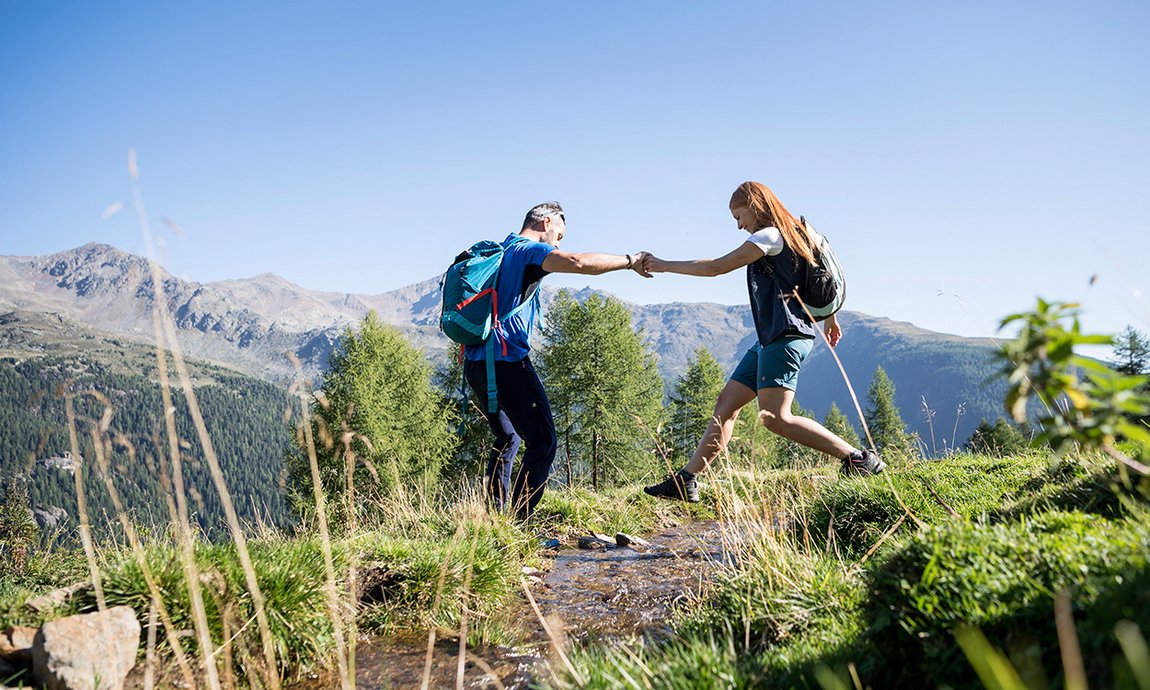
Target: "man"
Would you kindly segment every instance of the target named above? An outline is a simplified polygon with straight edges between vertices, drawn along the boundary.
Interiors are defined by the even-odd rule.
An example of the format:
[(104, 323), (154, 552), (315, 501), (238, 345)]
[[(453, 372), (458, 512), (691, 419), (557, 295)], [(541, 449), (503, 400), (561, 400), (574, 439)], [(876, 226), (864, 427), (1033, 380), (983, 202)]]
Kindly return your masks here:
[[(566, 230), (564, 212), (558, 203), (548, 202), (537, 205), (528, 211), (520, 232), (510, 234), (503, 242), (505, 251), (496, 288), (499, 298), (498, 311), (506, 314), (527, 302), (522, 309), (503, 322), (497, 334), (495, 372), (498, 406), (497, 412), (490, 413), (481, 405), (495, 438), (485, 475), (485, 484), (489, 500), (496, 509), (506, 509), (508, 498), (517, 517), (525, 522), (530, 518), (543, 493), (557, 449), (557, 437), (548, 397), (529, 357), (531, 331), (537, 320), (538, 303), (534, 298), (542, 278), (551, 273), (572, 273), (596, 275), (611, 271), (631, 269), (647, 278), (652, 276), (643, 270), (641, 256), (594, 253), (574, 254), (558, 250)], [(471, 388), (486, 400), (487, 380), (484, 345), (465, 347), (464, 375)], [(526, 445), (523, 461), (512, 486), (512, 463), (522, 440)]]

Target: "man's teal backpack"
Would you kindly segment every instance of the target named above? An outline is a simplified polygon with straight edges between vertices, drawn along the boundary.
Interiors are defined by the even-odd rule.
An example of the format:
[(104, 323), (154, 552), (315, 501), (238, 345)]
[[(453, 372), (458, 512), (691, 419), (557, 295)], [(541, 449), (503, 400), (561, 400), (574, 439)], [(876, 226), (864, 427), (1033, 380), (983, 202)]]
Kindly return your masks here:
[[(445, 274), (442, 285), (441, 329), (447, 337), (462, 346), (471, 345), (484, 345), (486, 352), (487, 378), (487, 411), (493, 414), (498, 409), (494, 366), (495, 356), (495, 341), (503, 338), (501, 323), (513, 316), (526, 306), (538, 300), (538, 292), (507, 313), (500, 313), (500, 300), (497, 288), (502, 261), (506, 249), (527, 238), (516, 236), (505, 245), (489, 240), (479, 241), (457, 256)], [(507, 296), (503, 304), (509, 304), (512, 296)], [(502, 349), (506, 354), (506, 342)]]

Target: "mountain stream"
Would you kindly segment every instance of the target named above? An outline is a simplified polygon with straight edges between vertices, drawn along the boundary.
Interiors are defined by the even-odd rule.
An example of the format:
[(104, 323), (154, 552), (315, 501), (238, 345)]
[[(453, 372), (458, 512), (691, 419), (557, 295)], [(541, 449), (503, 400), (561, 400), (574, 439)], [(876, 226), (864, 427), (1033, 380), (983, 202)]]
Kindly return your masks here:
[[(549, 571), (530, 578), (529, 590), (546, 623), (546, 628), (524, 595), (514, 618), (525, 626), (525, 643), (519, 648), (468, 648), (460, 683), (458, 639), (436, 641), (431, 659), (427, 688), (491, 688), (522, 689), (550, 677), (550, 667), (561, 668), (562, 660), (554, 650), (574, 640), (623, 638), (638, 635), (660, 637), (670, 634), (669, 620), (673, 606), (706, 589), (716, 568), (729, 556), (730, 541), (716, 521), (701, 521), (666, 529), (625, 546), (591, 541), (593, 548), (580, 548), (566, 543), (556, 554)], [(356, 643), (356, 686), (360, 688), (422, 688), (428, 657), (428, 635), (414, 637), (368, 638)], [(314, 690), (338, 686), (338, 681), (320, 679), (292, 685), (293, 690)]]

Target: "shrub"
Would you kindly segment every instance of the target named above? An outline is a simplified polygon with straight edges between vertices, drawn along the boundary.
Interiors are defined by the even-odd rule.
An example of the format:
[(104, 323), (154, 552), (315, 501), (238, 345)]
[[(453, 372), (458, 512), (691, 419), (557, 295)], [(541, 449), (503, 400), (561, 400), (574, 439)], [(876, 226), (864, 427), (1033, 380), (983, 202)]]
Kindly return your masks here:
[[(322, 554), (316, 540), (251, 543), (250, 552), (260, 589), (263, 594), (279, 670), (297, 677), (328, 667), (334, 647), (333, 629), (329, 611)], [(198, 544), (195, 549), (211, 638), (217, 650), (227, 639), (232, 641), (222, 658), (233, 658), (236, 671), (249, 678), (260, 678), (260, 671), (249, 663), (263, 663), (258, 628), (247, 624), (255, 615), (235, 546)], [(145, 561), (158, 587), (175, 630), (182, 631), (194, 628), (187, 583), (177, 547), (164, 545), (146, 548)], [(140, 620), (148, 620), (152, 597), (138, 559), (128, 556), (105, 567), (101, 577), (107, 606), (127, 605), (135, 609)], [(95, 594), (88, 589), (77, 596), (80, 610), (96, 610)], [(196, 652), (196, 636), (184, 636), (185, 651)], [(162, 634), (157, 637), (161, 647), (166, 646)]]
[(1055, 678), (1062, 672), (1053, 615), (1055, 595), (1065, 590), (1073, 601), (1080, 639), (1090, 678), (1109, 678), (1111, 656), (1119, 652), (1113, 633), (1114, 625), (1123, 618), (1144, 622), (1150, 619), (1150, 522), (1145, 514), (1120, 522), (1081, 513), (1051, 512), (1007, 523), (971, 525), (959, 520), (923, 530), (873, 570), (873, 597), (868, 612), (870, 645), (882, 652), (860, 666), (868, 683), (883, 687), (912, 679), (914, 686), (949, 684), (958, 688), (973, 683), (973, 670), (954, 641), (954, 629), (962, 623), (980, 628), (995, 645), (1011, 650), (1016, 664), (1039, 666), (1044, 677)]

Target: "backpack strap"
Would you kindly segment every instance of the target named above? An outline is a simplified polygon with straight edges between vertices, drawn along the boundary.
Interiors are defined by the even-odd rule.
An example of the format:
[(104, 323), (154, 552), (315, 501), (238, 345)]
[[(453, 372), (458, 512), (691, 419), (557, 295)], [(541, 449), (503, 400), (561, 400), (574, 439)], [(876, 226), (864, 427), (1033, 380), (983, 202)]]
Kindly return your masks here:
[[(502, 353), (505, 357), (507, 353), (507, 346), (504, 334), (502, 328), (502, 323), (508, 320), (517, 314), (526, 307), (539, 304), (538, 299), (538, 286), (531, 297), (524, 300), (514, 308), (501, 316), (496, 308), (494, 314), (493, 336), (501, 341)], [(505, 250), (518, 243), (529, 241), (528, 238), (521, 236), (515, 236), (504, 245)], [(534, 327), (534, 312), (533, 312), (529, 330)], [(497, 305), (493, 300), (493, 307)]]
[[(498, 409), (497, 389), (495, 374), (495, 356), (494, 343), (496, 339), (500, 340), (503, 355), (507, 355), (507, 344), (502, 328), (502, 323), (509, 319), (530, 303), (537, 302), (538, 292), (530, 299), (522, 302), (509, 312), (501, 316), (498, 309), (498, 283), (502, 268), (502, 260), (493, 283), (496, 287), (492, 292), (492, 317), (493, 321), (492, 336), (484, 343), (487, 380), (487, 411), (493, 415)], [(528, 240), (528, 238), (517, 235), (503, 245), (505, 251), (515, 244)]]
[(493, 414), (497, 412), (498, 406), (497, 392), (495, 374), (495, 363), (494, 338), (489, 338), (484, 345), (485, 350), (487, 389), (487, 409), (489, 413)]

